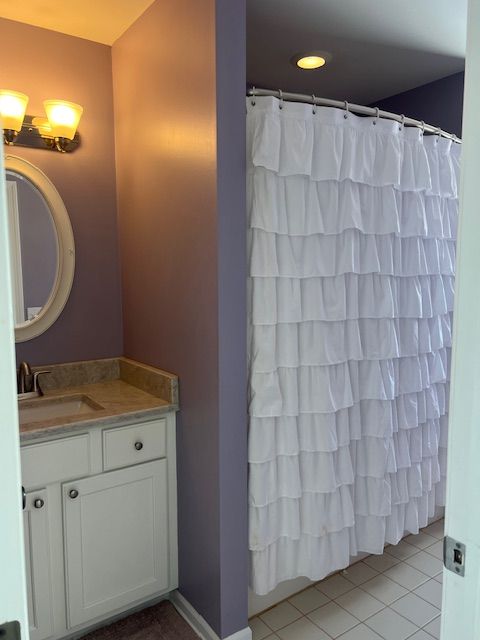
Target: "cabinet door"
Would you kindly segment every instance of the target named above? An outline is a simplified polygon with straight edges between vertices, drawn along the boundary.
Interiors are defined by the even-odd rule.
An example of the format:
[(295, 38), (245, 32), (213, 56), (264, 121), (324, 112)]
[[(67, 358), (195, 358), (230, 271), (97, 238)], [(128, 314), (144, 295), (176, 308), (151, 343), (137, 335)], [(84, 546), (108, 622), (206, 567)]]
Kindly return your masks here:
[(63, 486), (66, 557), (67, 606), (70, 628), (111, 612), (154, 594), (165, 592), (169, 589), (167, 482), (167, 462), (165, 459), (68, 483)]
[(43, 640), (53, 634), (52, 596), (50, 562), (50, 545), (47, 496), (45, 490), (29, 492), (26, 497), (26, 504), (24, 512), (24, 528), (28, 606), (30, 636), (31, 640)]

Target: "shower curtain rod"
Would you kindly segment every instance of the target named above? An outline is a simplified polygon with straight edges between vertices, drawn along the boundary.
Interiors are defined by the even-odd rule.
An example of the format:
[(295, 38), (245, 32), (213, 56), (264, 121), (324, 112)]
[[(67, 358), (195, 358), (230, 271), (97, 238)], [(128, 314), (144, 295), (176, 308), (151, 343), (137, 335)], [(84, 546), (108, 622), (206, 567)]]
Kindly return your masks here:
[(448, 133), (439, 128), (405, 116), (396, 114), (373, 107), (368, 107), (347, 102), (324, 98), (319, 98), (313, 95), (284, 92), (280, 90), (270, 90), (253, 87), (246, 92), (253, 98), (264, 96), (270, 96), (279, 98), (281, 100), (296, 102), (304, 102), (321, 106), (326, 106), (345, 109), (362, 115), (379, 117), (396, 121), (404, 125), (420, 127), (424, 132), (440, 135), (445, 138), (461, 144), (463, 141), (454, 134)]

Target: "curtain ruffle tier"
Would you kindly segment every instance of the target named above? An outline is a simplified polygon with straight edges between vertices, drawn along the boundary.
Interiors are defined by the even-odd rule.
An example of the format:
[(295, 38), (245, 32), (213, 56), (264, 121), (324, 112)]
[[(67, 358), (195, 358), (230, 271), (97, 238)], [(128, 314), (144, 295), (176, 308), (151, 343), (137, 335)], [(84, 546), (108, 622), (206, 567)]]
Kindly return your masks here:
[(280, 111), (276, 98), (257, 98), (255, 107), (247, 101), (247, 139), (249, 223), (249, 350), (250, 384), (249, 473), (251, 580), (254, 591), (264, 595), (282, 581), (302, 575), (317, 580), (348, 565), (351, 557), (361, 552), (382, 553), (385, 543), (397, 544), (406, 532), (416, 533), (444, 502), (445, 487), (449, 381), (458, 207), (457, 192), (460, 146), (436, 136), (424, 137), (418, 128), (404, 128), (392, 121), (361, 118), (337, 109), (322, 108), (313, 113), (311, 105), (286, 103)]

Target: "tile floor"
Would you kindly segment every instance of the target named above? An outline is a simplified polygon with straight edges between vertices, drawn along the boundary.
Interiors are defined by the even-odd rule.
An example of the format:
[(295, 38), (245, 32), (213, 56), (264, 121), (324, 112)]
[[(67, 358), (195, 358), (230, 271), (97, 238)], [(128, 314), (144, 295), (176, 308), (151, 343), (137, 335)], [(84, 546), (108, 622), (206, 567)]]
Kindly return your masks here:
[(254, 640), (431, 640), (439, 638), (442, 583), (442, 553), (443, 521), (437, 521), (416, 535), (408, 536), (396, 546), (388, 546), (382, 556), (370, 556), (339, 573), (307, 589), (250, 620)]

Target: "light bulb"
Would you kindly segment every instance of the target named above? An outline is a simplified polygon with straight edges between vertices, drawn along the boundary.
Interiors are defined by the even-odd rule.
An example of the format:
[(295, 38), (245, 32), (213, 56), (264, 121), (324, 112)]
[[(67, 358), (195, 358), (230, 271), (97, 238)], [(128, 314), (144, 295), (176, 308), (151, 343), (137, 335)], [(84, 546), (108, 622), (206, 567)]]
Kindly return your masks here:
[(83, 107), (77, 104), (60, 100), (45, 100), (44, 106), (51, 129), (51, 135), (56, 138), (65, 138), (73, 141), (81, 117), (83, 112)]
[(308, 55), (310, 56), (305, 56), (297, 60), (296, 65), (302, 69), (307, 69), (307, 70), (320, 68), (326, 64), (325, 58), (315, 55)]
[(9, 90), (0, 90), (0, 116), (2, 123), (3, 129), (17, 132), (21, 131), (22, 126), (29, 98), (25, 94)]

